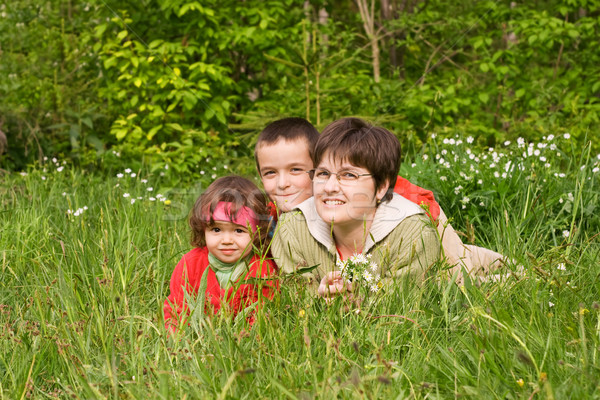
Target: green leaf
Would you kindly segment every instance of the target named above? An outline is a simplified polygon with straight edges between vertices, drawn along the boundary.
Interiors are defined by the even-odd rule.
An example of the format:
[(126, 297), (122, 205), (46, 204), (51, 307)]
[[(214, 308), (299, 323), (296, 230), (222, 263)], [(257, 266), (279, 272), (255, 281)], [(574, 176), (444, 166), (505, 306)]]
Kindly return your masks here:
[(481, 64), (480, 65), (480, 70), (485, 73), (489, 71), (489, 69), (490, 69), (488, 64), (487, 63), (483, 63)]
[(174, 130), (178, 131), (182, 131), (184, 130), (181, 126), (180, 124), (176, 123), (171, 123), (167, 124), (167, 126)]
[(526, 92), (527, 91), (523, 88), (519, 88), (521, 89), (516, 90), (515, 95), (518, 98), (520, 98), (524, 96)]
[(152, 139), (156, 134), (159, 130), (163, 128), (163, 125), (161, 124), (156, 126), (151, 129), (150, 130), (146, 136), (148, 140), (152, 140)]
[(534, 34), (534, 35), (529, 36), (528, 41), (529, 44), (531, 45), (537, 41), (538, 37), (538, 36)]
[(124, 39), (127, 35), (128, 34), (127, 30), (122, 30), (124, 31), (119, 32), (117, 36), (117, 38), (119, 41)]
[(487, 103), (489, 100), (489, 95), (487, 93), (481, 92), (478, 96), (479, 100), (483, 103)]

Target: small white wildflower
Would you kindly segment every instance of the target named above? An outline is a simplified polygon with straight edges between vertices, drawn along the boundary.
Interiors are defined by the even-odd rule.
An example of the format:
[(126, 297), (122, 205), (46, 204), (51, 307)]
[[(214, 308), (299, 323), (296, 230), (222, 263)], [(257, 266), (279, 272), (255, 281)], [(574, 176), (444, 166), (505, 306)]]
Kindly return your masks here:
[(136, 201), (137, 200), (132, 198), (131, 200), (131, 204), (134, 204)]
[(442, 155), (446, 155), (447, 154), (447, 150), (445, 149), (444, 148), (441, 152)]
[(58, 160), (54, 157), (52, 158), (52, 162), (56, 164)]
[(58, 173), (59, 172), (62, 172), (64, 168), (64, 166), (61, 166), (57, 168)]
[(546, 160), (546, 157), (542, 156), (538, 158), (541, 160), (539, 161), (546, 162), (547, 158)]
[(569, 192), (567, 195), (568, 200), (572, 202), (573, 200), (574, 202), (574, 197), (572, 193)]
[(472, 144), (474, 140), (475, 139), (471, 136), (468, 136), (466, 140), (468, 144)]
[(548, 134), (547, 141), (552, 141), (554, 139), (554, 135), (553, 134), (550, 134), (549, 136)]
[(468, 203), (470, 202), (470, 198), (466, 196), (465, 195), (461, 201), (463, 203)]
[(447, 138), (444, 138), (442, 142), (444, 143), (442, 144), (448, 144), (449, 142)]
[(568, 133), (566, 133), (563, 135), (564, 139), (568, 139), (566, 140), (570, 139), (571, 135)]
[(504, 179), (507, 177), (507, 173), (505, 172), (503, 172), (501, 176), (502, 176), (503, 180)]
[(436, 138), (436, 134), (432, 134), (431, 137), (431, 139), (435, 139)]
[(463, 188), (462, 185), (458, 185), (460, 186), (455, 187), (454, 191), (457, 196)]
[(131, 173), (130, 176), (131, 178), (135, 178), (136, 177), (136, 173)]
[(551, 151), (552, 150), (553, 151), (557, 149), (557, 147), (554, 143), (549, 145), (551, 146), (549, 147)]
[(483, 184), (483, 180), (481, 179), (480, 178), (477, 182), (477, 184), (482, 185)]
[(416, 163), (412, 163), (411, 166), (413, 168), (417, 167), (416, 166)]
[(115, 187), (119, 187), (120, 185), (118, 182), (115, 186)]
[(212, 174), (211, 177), (212, 179), (216, 179), (217, 175), (216, 174)]
[(566, 177), (566, 174), (562, 173), (560, 173), (559, 172), (558, 177), (562, 178)]
[(370, 288), (371, 292), (376, 293), (379, 289), (377, 285), (375, 284), (371, 285), (370, 284)]
[(570, 234), (569, 230), (563, 230), (562, 235), (564, 238), (568, 238), (570, 235)]
[(146, 184), (148, 182), (147, 179), (142, 179), (141, 182), (142, 183)]
[(124, 193), (123, 196), (125, 198), (130, 197), (130, 194), (128, 193)]
[(153, 187), (148, 187), (147, 190), (148, 191), (150, 192), (153, 191)]
[(66, 196), (66, 192), (63, 192), (62, 195), (63, 197)]
[(422, 157), (423, 160), (427, 160), (429, 158), (427, 154), (423, 154)]
[(600, 168), (598, 167), (596, 167), (591, 170), (593, 171), (591, 172), (596, 173), (600, 171)]
[(67, 212), (67, 214), (71, 214), (73, 211), (70, 209), (68, 209)]
[(224, 169), (228, 169), (228, 166), (226, 165), (223, 166)]
[(205, 173), (205, 171), (201, 170), (200, 173), (202, 175), (206, 174)]
[(557, 267), (558, 271), (559, 270), (565, 271), (566, 269), (565, 264), (563, 263), (559, 263)]
[(461, 140), (457, 140), (456, 143), (457, 146), (462, 144), (464, 142)]
[(128, 174), (131, 173), (131, 169), (129, 168), (125, 169), (124, 172)]
[(150, 202), (151, 201), (155, 201), (156, 199), (153, 197), (149, 197)]
[(494, 174), (495, 177), (498, 178), (499, 178), (500, 175), (498, 171), (495, 171)]
[(165, 176), (165, 173), (161, 171), (159, 175), (162, 177)]
[(20, 175), (23, 176), (27, 176), (27, 172), (22, 171), (21, 173), (20, 171)]
[(541, 155), (540, 150), (536, 149), (533, 153), (536, 157), (540, 155), (540, 153)]
[(169, 169), (169, 165), (167, 163), (165, 166), (165, 170), (168, 170)]
[(447, 179), (447, 177), (445, 176), (440, 176), (440, 181), (446, 181)]
[(373, 278), (372, 274), (368, 271), (364, 271), (363, 274), (363, 278), (366, 282), (370, 282), (374, 279)]
[(118, 177), (116, 178), (120, 178), (119, 179), (123, 177), (124, 176), (123, 173), (118, 173), (116, 176)]
[(551, 166), (551, 164), (549, 163), (545, 163), (544, 166), (546, 168), (550, 168)]
[(504, 142), (504, 146), (509, 146), (511, 142), (507, 140), (507, 141)]
[(519, 137), (517, 140), (518, 147), (521, 148), (525, 145), (525, 140), (523, 138)]
[(160, 199), (164, 198), (164, 195), (163, 195), (159, 193), (159, 194), (156, 195), (156, 198), (160, 200)]
[(137, 200), (142, 200), (143, 199), (140, 195), (139, 197), (138, 195)]
[(549, 304), (549, 307), (554, 307), (555, 304), (551, 302), (547, 303)]
[(559, 198), (559, 203), (562, 204), (563, 203), (563, 199), (561, 198)]
[(46, 180), (46, 177), (44, 176), (41, 177), (42, 180)]
[(485, 205), (485, 204), (483, 201), (479, 203), (479, 206), (484, 207)]

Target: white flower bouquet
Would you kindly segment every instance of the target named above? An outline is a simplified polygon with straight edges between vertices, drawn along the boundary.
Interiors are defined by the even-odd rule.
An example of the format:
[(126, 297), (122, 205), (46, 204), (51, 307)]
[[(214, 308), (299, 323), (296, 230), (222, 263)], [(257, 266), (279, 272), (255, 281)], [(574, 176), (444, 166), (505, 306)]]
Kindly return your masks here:
[(354, 287), (365, 288), (365, 295), (367, 295), (369, 291), (376, 294), (383, 286), (379, 272), (379, 267), (376, 263), (371, 261), (371, 255), (356, 254), (356, 253), (344, 261), (338, 260), (336, 264), (344, 280), (352, 282)]

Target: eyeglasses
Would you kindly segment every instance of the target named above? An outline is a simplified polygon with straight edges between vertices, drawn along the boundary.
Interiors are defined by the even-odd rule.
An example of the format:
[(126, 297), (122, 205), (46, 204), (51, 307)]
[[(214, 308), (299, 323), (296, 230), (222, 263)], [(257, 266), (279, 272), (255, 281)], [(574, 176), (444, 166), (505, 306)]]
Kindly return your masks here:
[(359, 174), (355, 172), (344, 170), (340, 171), (336, 173), (331, 172), (325, 169), (318, 168), (308, 171), (310, 179), (314, 182), (319, 184), (325, 183), (330, 180), (331, 175), (335, 175), (339, 183), (345, 185), (352, 185), (357, 183), (362, 176), (370, 176), (373, 174)]

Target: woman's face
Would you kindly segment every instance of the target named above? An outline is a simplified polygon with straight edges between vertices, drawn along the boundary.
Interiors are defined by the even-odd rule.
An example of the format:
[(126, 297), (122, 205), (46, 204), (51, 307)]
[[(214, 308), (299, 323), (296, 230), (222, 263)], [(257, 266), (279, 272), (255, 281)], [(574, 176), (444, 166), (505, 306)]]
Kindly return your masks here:
[[(371, 218), (375, 212), (378, 200), (382, 199), (387, 190), (387, 184), (376, 191), (373, 178), (367, 169), (356, 166), (348, 162), (333, 159), (325, 152), (320, 164), (316, 168), (313, 183), (313, 190), (317, 212), (324, 221), (339, 227), (345, 226), (350, 227), (357, 225), (362, 225), (367, 218)], [(335, 178), (337, 172), (340, 179)]]

